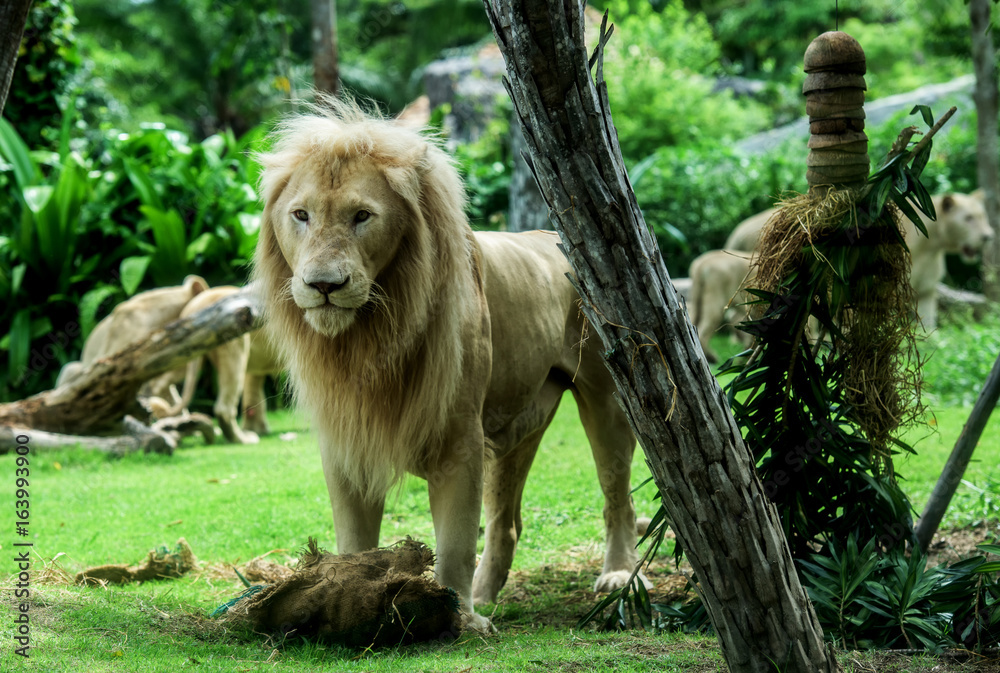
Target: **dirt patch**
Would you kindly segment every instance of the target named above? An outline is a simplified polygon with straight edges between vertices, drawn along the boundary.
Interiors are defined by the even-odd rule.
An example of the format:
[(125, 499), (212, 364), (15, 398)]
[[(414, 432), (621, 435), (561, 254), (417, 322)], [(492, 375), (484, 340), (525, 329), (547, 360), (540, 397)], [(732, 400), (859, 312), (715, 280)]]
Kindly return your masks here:
[(1000, 522), (988, 522), (965, 528), (944, 530), (935, 535), (928, 549), (928, 566), (932, 567), (943, 563), (949, 565), (958, 561), (980, 553), (976, 545), (986, 543), (995, 544), (1000, 542)]
[[(498, 628), (547, 626), (553, 628), (575, 628), (578, 621), (594, 607), (603, 595), (593, 591), (593, 584), (603, 568), (600, 556), (585, 557), (573, 554), (578, 557), (566, 564), (543, 566), (529, 570), (512, 571), (498, 599), (493, 616)], [(649, 595), (653, 603), (669, 603), (690, 598), (693, 594), (687, 590), (691, 567), (684, 562), (678, 570), (671, 559), (665, 558), (654, 563), (643, 572), (654, 586)]]

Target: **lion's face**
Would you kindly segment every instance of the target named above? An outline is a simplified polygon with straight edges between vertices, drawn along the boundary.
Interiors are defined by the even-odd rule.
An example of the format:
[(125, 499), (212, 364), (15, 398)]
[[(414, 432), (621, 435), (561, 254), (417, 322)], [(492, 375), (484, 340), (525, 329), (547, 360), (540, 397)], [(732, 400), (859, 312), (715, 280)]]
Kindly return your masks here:
[(295, 304), (303, 310), (306, 321), (318, 332), (334, 337), (354, 323), (358, 310), (370, 302), (380, 300), (376, 280), (393, 258), (413, 216), (405, 200), (390, 184), (385, 174), (371, 159), (360, 157), (331, 163), (312, 160), (304, 162), (293, 172), (287, 185), (272, 205), (271, 218), (277, 243), (291, 271), (290, 290)]
[(983, 247), (993, 236), (982, 202), (972, 196), (961, 194), (950, 194), (942, 197), (937, 213), (946, 252), (960, 254), (966, 262), (973, 262), (978, 257)]

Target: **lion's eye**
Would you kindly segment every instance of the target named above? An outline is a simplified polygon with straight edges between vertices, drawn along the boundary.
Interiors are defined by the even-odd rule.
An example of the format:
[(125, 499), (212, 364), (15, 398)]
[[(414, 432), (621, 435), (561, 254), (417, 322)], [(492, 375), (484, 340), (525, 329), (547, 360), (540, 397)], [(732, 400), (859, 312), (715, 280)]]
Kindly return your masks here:
[(354, 215), (354, 220), (355, 224), (359, 224), (365, 222), (370, 219), (372, 213), (366, 210), (360, 210)]
[(292, 216), (297, 220), (301, 222), (308, 222), (309, 218), (308, 212), (302, 209), (297, 209), (292, 211)]

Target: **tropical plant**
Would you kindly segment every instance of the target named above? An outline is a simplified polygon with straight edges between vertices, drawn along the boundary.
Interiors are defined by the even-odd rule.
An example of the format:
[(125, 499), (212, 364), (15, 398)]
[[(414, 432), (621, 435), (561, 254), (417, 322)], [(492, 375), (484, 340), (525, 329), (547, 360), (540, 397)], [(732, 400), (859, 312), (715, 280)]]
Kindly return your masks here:
[(981, 554), (951, 565), (927, 568), (927, 558), (917, 550), (908, 555), (901, 547), (880, 555), (876, 539), (872, 539), (860, 550), (853, 534), (843, 544), (831, 543), (826, 553), (813, 554), (810, 561), (800, 561), (802, 576), (827, 638), (844, 647), (859, 648), (897, 648), (937, 650), (959, 646), (978, 651), (1000, 644), (1000, 562), (989, 561), (985, 553), (1000, 553), (1000, 545), (979, 544)]
[[(470, 143), (457, 145), (454, 152), (468, 197), (466, 211), (472, 226), (477, 229), (497, 229), (508, 209), (510, 184), (513, 165), (509, 139), (510, 127), (509, 116), (499, 111), (487, 124), (478, 138)], [(447, 113), (447, 105), (435, 112), (436, 117)], [(499, 106), (502, 111), (507, 106)]]
[(133, 134), (109, 133), (98, 147), (71, 148), (72, 114), (64, 117), (59, 152), (31, 151), (11, 125), (0, 119), (0, 180), (15, 198), (0, 205), (0, 216), (16, 223), (9, 236), (0, 236), (0, 295), (7, 299), (0, 308), (0, 356), (6, 365), (0, 373), (0, 399), (13, 399), (51, 386), (59, 367), (79, 353), (83, 340), (108, 307), (145, 288), (177, 284), (189, 273), (201, 274), (211, 283), (241, 284), (256, 240), (260, 209), (252, 186), (257, 172), (246, 151), (261, 140), (262, 129), (237, 141), (230, 132), (210, 137), (201, 143), (190, 143), (184, 134), (154, 127)]
[(645, 219), (656, 237), (671, 277), (686, 277), (693, 258), (708, 250), (721, 248), (735, 225), (745, 218), (771, 207), (783, 192), (802, 182), (805, 163), (792, 152), (777, 152), (768, 157), (743, 155), (725, 144), (707, 143), (661, 148), (630, 167), (629, 176)]

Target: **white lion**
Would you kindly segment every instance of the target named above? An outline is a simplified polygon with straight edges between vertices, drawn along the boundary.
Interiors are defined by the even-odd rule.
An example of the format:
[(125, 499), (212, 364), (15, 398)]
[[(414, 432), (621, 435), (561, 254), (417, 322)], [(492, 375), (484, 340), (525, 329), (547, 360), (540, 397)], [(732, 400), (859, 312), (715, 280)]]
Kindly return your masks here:
[[(708, 361), (713, 363), (718, 361), (718, 356), (710, 346), (710, 337), (724, 325), (734, 325), (747, 319), (747, 295), (740, 290), (751, 284), (750, 271), (751, 254), (727, 250), (711, 250), (695, 258), (688, 269), (691, 285), (689, 311), (692, 322), (697, 329), (702, 348)], [(739, 332), (741, 340), (746, 343), (746, 334)]]
[[(332, 111), (293, 118), (279, 130), (272, 152), (261, 155), (264, 210), (253, 274), (262, 285), (267, 332), (286, 360), (299, 402), (312, 412), (333, 510), (337, 545), (342, 554), (377, 546), (386, 493), (404, 471), (427, 478), (437, 545), (436, 578), (458, 592), (467, 626), (487, 631), (490, 621), (474, 612), (473, 603), (493, 602), (507, 575), (522, 527), (521, 498), (530, 465), (564, 391), (574, 393), (595, 459), (604, 496), (607, 551), (596, 589), (607, 591), (623, 585), (636, 561), (636, 527), (628, 477), (635, 442), (596, 339), (585, 340), (577, 294), (567, 277), (572, 271), (553, 232), (473, 234), (465, 218), (463, 188), (454, 166), (441, 150), (414, 131), (365, 116), (352, 105), (332, 103)], [(477, 569), (476, 546), (483, 503), (485, 507), (485, 547)]]

